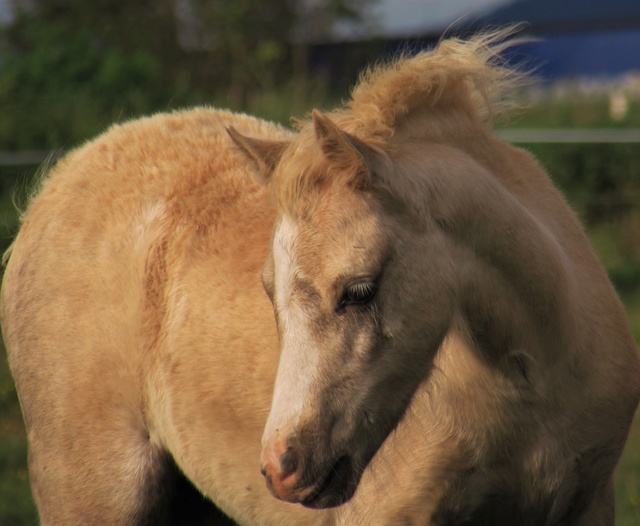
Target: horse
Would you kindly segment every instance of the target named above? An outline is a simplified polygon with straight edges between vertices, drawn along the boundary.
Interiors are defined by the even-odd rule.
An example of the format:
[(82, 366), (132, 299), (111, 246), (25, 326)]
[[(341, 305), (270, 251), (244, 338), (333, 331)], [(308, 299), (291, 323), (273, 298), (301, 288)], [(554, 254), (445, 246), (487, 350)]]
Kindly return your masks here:
[(620, 302), (574, 213), (532, 155), (497, 138), (491, 124), (510, 107), (509, 93), (527, 77), (499, 58), (512, 41), (500, 31), (468, 38), (443, 40), (433, 49), (372, 67), (362, 75), (348, 102), (329, 112), (315, 111), (292, 130), (245, 115), (205, 107), (161, 114), (118, 125), (67, 155), (44, 177), (23, 215), (20, 231), (6, 255), (2, 294), (2, 330), (28, 433), (30, 481), (42, 524), (164, 524), (231, 520), (244, 525), (613, 525), (615, 472), (640, 396), (640, 361)]

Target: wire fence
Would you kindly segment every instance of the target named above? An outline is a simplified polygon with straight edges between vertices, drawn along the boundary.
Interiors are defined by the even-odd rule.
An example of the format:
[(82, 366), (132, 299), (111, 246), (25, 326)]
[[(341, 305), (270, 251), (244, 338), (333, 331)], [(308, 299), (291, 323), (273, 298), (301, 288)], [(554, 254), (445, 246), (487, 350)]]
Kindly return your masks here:
[[(515, 143), (616, 143), (640, 143), (640, 128), (620, 129), (603, 129), (599, 128), (585, 129), (562, 129), (526, 128), (520, 129), (511, 128), (496, 130), (497, 135), (507, 141)], [(40, 151), (0, 152), (0, 166), (21, 166), (38, 165), (46, 161), (53, 162), (64, 156), (65, 152), (61, 150), (53, 151)]]
[(545, 129), (541, 128), (521, 129), (510, 128), (510, 129), (497, 130), (497, 134), (502, 138), (510, 142), (519, 143), (640, 143), (640, 129), (603, 129), (599, 128), (569, 129)]

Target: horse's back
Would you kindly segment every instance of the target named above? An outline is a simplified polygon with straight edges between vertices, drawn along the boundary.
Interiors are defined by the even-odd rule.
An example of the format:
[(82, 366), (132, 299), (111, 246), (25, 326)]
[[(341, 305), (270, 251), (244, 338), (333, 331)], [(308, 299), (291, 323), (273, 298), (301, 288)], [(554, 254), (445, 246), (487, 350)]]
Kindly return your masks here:
[[(199, 471), (188, 465), (189, 455), (168, 450), (168, 442), (180, 443), (179, 435), (197, 429), (174, 429), (171, 424), (182, 416), (168, 415), (181, 402), (165, 403), (168, 396), (196, 399), (216, 389), (216, 378), (225, 378), (225, 369), (243, 364), (227, 361), (236, 346), (246, 361), (265, 346), (276, 352), (269, 308), (260, 303), (259, 269), (267, 249), (274, 211), (266, 190), (253, 181), (252, 168), (231, 146), (224, 127), (230, 125), (258, 136), (285, 137), (288, 131), (252, 118), (210, 109), (155, 116), (119, 126), (69, 155), (47, 175), (25, 213), (22, 227), (11, 250), (2, 288), (3, 332), (26, 423), (30, 445), (30, 477), (43, 523), (101, 522), (114, 523), (141, 523), (158, 503), (170, 500), (174, 459), (181, 470)], [(183, 359), (201, 370), (203, 385), (181, 385), (178, 363)], [(207, 320), (219, 321), (211, 333), (193, 325), (198, 321), (180, 316), (191, 309)], [(260, 315), (233, 302), (255, 299), (267, 314)], [(209, 361), (179, 355), (199, 352), (208, 353)], [(257, 389), (261, 396), (271, 387), (268, 375)], [(200, 490), (210, 492), (209, 479), (196, 480)], [(241, 342), (222, 338), (225, 325)], [(225, 406), (225, 390), (217, 389), (218, 406)], [(259, 442), (261, 428), (247, 439)], [(246, 381), (243, 370), (236, 375)], [(159, 393), (166, 387), (172, 394)]]

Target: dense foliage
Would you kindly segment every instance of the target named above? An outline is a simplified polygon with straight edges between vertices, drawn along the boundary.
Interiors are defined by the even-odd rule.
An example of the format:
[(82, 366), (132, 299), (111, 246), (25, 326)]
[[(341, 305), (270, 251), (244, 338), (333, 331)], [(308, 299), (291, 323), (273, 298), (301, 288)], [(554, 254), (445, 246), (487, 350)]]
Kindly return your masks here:
[(305, 76), (307, 71), (305, 47), (291, 42), (293, 35), (329, 27), (333, 21), (358, 17), (354, 7), (368, 0), (327, 0), (310, 3), (314, 8), (301, 9), (304, 4), (290, 0), (269, 0), (258, 2), (247, 0), (142, 0), (134, 2), (115, 0), (14, 0), (13, 20), (0, 30), (0, 106), (4, 111), (0, 123), (0, 150), (14, 150), (68, 147), (95, 134), (112, 122), (155, 111), (214, 101), (242, 110), (250, 97), (265, 90), (277, 90), (289, 84), (292, 77)]

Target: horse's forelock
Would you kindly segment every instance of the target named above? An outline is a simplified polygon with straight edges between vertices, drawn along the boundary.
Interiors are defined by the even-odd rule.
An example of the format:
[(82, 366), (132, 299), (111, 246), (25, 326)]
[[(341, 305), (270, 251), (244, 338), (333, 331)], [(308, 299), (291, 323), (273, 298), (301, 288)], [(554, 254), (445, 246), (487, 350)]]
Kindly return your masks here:
[(322, 192), (332, 185), (353, 186), (357, 178), (358, 171), (362, 169), (361, 165), (356, 162), (349, 163), (344, 160), (338, 161), (329, 159), (322, 150), (312, 130), (308, 128), (301, 131), (295, 143), (284, 157), (274, 175), (273, 184), (273, 191), (280, 209), (291, 215), (299, 215), (301, 210), (305, 210), (311, 208), (316, 200), (318, 193)]

